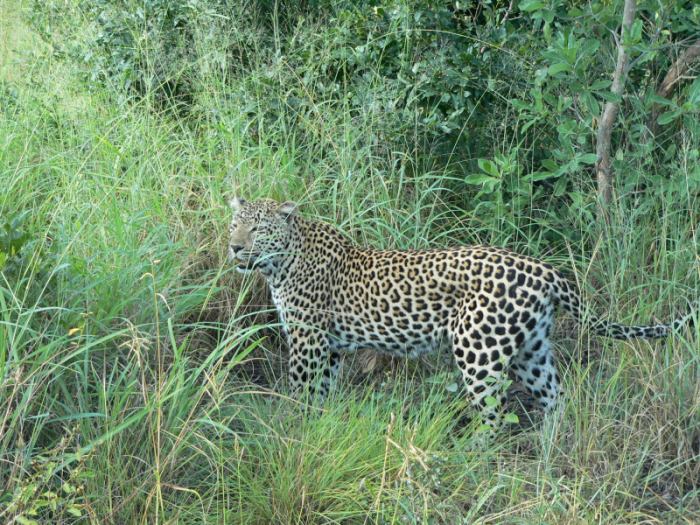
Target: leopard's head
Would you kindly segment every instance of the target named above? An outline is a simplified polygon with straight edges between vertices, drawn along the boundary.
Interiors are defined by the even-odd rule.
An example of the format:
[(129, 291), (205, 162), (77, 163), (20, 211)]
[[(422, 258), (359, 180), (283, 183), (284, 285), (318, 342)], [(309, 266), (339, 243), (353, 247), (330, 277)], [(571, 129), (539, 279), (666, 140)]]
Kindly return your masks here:
[(257, 269), (264, 273), (271, 273), (277, 268), (289, 252), (290, 240), (292, 236), (293, 218), (296, 212), (296, 204), (292, 202), (279, 203), (273, 200), (266, 199), (250, 202), (236, 196), (229, 203), (234, 213), (230, 227), (229, 250), (229, 260), (237, 263), (236, 268), (239, 272), (246, 273)]

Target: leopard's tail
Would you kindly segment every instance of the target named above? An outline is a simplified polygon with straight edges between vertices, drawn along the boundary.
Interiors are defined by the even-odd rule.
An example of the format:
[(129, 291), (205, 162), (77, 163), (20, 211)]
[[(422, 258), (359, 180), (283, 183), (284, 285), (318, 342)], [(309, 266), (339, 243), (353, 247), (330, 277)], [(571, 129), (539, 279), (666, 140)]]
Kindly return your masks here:
[[(626, 325), (599, 318), (593, 315), (587, 315), (587, 322), (593, 332), (597, 335), (619, 339), (642, 338), (660, 338), (665, 337), (687, 325), (691, 327), (694, 322), (694, 313), (698, 308), (698, 303), (695, 303), (686, 314), (668, 323), (641, 325)], [(580, 324), (584, 318), (579, 291), (563, 276), (557, 272), (553, 284), (553, 294), (556, 302), (573, 315)]]

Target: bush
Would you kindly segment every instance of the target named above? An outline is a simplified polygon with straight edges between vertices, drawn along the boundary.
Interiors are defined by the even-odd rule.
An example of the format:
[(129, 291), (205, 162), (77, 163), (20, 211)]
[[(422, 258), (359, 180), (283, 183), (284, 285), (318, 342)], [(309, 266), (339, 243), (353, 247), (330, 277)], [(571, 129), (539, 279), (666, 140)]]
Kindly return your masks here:
[[(436, 170), (445, 172), (443, 201), (458, 209), (479, 209), (479, 217), (494, 228), (519, 222), (517, 218), (528, 214), (551, 227), (552, 240), (578, 237), (576, 224), (584, 226), (594, 218), (593, 172), (596, 127), (604, 103), (615, 98), (609, 91), (616, 49), (611, 33), (619, 31), (621, 2), (538, 0), (476, 2), (391, 0), (291, 2), (218, 0), (183, 1), (147, 0), (81, 0), (60, 12), (56, 3), (36, 4), (32, 22), (62, 53), (85, 65), (90, 79), (110, 87), (126, 100), (149, 100), (159, 110), (174, 103), (189, 116), (185, 123), (203, 129), (242, 128), (250, 141), (297, 156), (314, 183), (333, 184), (331, 174), (347, 171), (338, 153), (372, 160), (368, 170), (394, 182)], [(678, 156), (678, 133), (697, 134), (700, 82), (684, 83), (673, 100), (661, 100), (653, 94), (659, 77), (669, 68), (680, 43), (700, 32), (700, 9), (691, 2), (664, 4), (641, 2), (630, 43), (633, 64), (614, 137), (619, 189), (625, 193), (647, 188), (685, 191), (678, 181), (657, 173), (659, 165), (673, 163)], [(663, 104), (658, 143), (647, 132), (653, 105)], [(85, 20), (84, 28), (66, 21)], [(698, 185), (693, 171), (690, 186)], [(696, 156), (693, 147), (683, 155)], [(355, 128), (363, 132), (348, 138)]]

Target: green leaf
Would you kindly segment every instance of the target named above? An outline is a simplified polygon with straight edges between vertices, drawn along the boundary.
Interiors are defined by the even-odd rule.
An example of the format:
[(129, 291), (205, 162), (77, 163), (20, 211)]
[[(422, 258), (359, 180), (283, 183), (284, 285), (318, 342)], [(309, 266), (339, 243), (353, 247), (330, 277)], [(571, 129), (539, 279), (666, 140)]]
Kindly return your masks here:
[(539, 123), (540, 119), (539, 117), (535, 117), (524, 124), (521, 129), (521, 132), (524, 133), (531, 127), (536, 124)]
[(657, 94), (653, 94), (649, 96), (649, 98), (654, 103), (666, 106), (673, 106), (675, 105), (673, 101), (666, 98), (662, 97)]
[(610, 91), (599, 91), (599, 96), (606, 100), (606, 101), (615, 103), (619, 103), (623, 100), (621, 96)]
[(594, 55), (598, 50), (600, 46), (600, 41), (595, 39), (586, 39), (581, 50), (582, 54), (590, 56)]
[(542, 162), (542, 166), (548, 170), (552, 172), (559, 172), (559, 165), (554, 159), (548, 158), (549, 159), (544, 159)]
[[(553, 190), (552, 192), (555, 197), (561, 197), (568, 192), (567, 190), (568, 186), (567, 182), (567, 178), (558, 178), (554, 184)], [(567, 171), (568, 170), (562, 170), (562, 174)]]
[(558, 177), (562, 175), (562, 171), (538, 171), (529, 174), (524, 177), (524, 181), (533, 182), (540, 181)]
[(82, 512), (79, 507), (74, 506), (70, 506), (66, 509), (69, 514), (70, 514), (76, 517), (80, 517), (82, 516)]
[(519, 419), (517, 415), (514, 413), (506, 413), (504, 416), (504, 422), (510, 424), (515, 424), (519, 423)]
[(524, 12), (530, 12), (535, 11), (541, 9), (546, 6), (544, 1), (538, 0), (523, 0), (519, 5), (519, 9)]
[(700, 77), (697, 77), (690, 86), (688, 92), (688, 101), (692, 104), (700, 104)]
[(594, 95), (587, 91), (583, 92), (579, 95), (582, 102), (588, 111), (592, 115), (597, 115), (600, 113), (600, 109), (599, 105), (594, 96)]
[(499, 178), (500, 174), (496, 165), (493, 161), (486, 159), (478, 159), (478, 165), (481, 170), (495, 178)]
[(571, 65), (565, 62), (559, 62), (548, 67), (548, 74), (552, 75), (556, 75), (558, 73), (571, 71)]
[(497, 406), (499, 404), (496, 398), (492, 396), (487, 396), (483, 399), (487, 407), (493, 408)]
[(700, 166), (696, 166), (694, 169), (689, 171), (689, 179), (694, 182), (696, 183), (700, 183)]
[(673, 110), (675, 111), (670, 111), (663, 113), (659, 116), (657, 121), (659, 125), (665, 125), (673, 121), (681, 114), (681, 110)]
[(528, 102), (523, 101), (518, 99), (510, 99), (509, 101), (516, 109), (521, 110), (529, 110), (531, 106), (532, 105)]
[(481, 174), (472, 174), (465, 177), (464, 182), (471, 185), (493, 185), (498, 184), (499, 180), (498, 179)]
[(638, 19), (633, 22), (628, 33), (624, 35), (624, 42), (627, 46), (638, 42), (641, 40), (643, 25), (642, 27), (642, 21)]
[(610, 80), (599, 80), (595, 82), (590, 86), (590, 90), (596, 91), (606, 89), (608, 89), (612, 83)]
[(586, 164), (595, 164), (597, 160), (597, 155), (593, 153), (587, 153), (589, 154), (584, 154), (578, 157), (578, 160)]

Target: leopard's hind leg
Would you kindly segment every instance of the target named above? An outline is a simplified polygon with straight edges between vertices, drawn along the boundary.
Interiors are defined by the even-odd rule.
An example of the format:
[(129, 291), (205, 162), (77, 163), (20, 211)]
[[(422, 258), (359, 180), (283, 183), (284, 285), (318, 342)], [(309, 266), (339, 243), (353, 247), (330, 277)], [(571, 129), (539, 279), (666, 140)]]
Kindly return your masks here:
[(518, 381), (524, 386), (546, 413), (551, 411), (555, 408), (560, 389), (560, 382), (549, 340), (549, 336), (553, 321), (553, 305), (547, 305), (541, 309), (545, 311), (537, 320), (535, 326), (521, 346), (513, 360), (511, 368)]
[(480, 411), (483, 422), (495, 430), (500, 426), (502, 405), (505, 398), (503, 377), (516, 350), (515, 335), (509, 333), (505, 313), (499, 310), (496, 302), (485, 295), (470, 295), (464, 299), (450, 325), (450, 334), (453, 353), (472, 403)]

